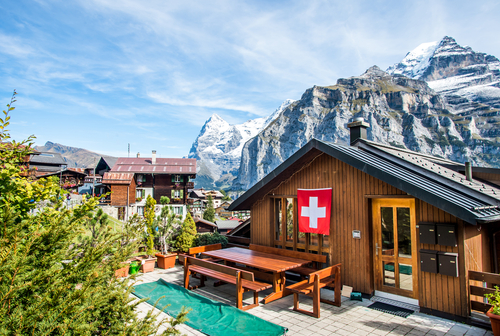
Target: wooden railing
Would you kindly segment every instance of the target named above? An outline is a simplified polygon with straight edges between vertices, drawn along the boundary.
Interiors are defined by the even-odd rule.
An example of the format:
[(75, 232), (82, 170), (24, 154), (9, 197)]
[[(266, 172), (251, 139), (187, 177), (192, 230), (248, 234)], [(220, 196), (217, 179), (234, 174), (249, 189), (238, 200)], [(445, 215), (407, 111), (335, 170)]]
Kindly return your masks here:
[(237, 244), (242, 245), (248, 246), (250, 243), (250, 238), (235, 236), (231, 236), (229, 235), (225, 237), (227, 238), (229, 243)]
[(496, 274), (484, 272), (470, 271), (470, 269), (468, 273), (469, 277), (469, 283), (470, 305), (471, 309), (476, 311), (485, 312), (492, 306), (484, 301), (484, 294), (492, 293), (495, 291), (494, 287), (496, 286), (500, 287), (500, 274)]

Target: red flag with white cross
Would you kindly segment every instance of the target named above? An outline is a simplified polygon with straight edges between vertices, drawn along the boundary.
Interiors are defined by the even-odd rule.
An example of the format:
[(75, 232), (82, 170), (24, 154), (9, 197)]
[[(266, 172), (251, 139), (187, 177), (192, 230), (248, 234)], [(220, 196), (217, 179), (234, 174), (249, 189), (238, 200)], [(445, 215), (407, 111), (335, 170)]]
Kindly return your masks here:
[(330, 229), (331, 208), (332, 198), (332, 188), (327, 188), (325, 189), (297, 189), (299, 219), (299, 232), (309, 233), (313, 233), (329, 235)]

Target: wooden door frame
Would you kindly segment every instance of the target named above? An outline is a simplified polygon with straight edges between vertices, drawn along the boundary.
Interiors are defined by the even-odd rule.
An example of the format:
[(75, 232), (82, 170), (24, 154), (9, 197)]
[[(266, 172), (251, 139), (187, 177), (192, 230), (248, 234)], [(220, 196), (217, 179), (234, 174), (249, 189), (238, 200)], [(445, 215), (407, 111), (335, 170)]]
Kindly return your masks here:
[[(374, 287), (375, 290), (408, 297), (415, 299), (418, 299), (418, 287), (419, 281), (418, 272), (419, 268), (418, 261), (418, 250), (417, 246), (418, 240), (416, 226), (416, 203), (414, 198), (373, 198), (371, 203), (372, 235), (372, 260)], [(410, 208), (410, 227), (412, 239), (411, 241), (412, 261), (412, 277), (413, 291), (410, 291), (398, 288), (383, 288), (383, 275), (381, 255), (377, 256), (377, 251), (376, 244), (381, 236), (381, 224), (380, 213), (377, 209), (384, 206), (393, 207), (402, 206)], [(395, 262), (395, 273), (397, 267)]]

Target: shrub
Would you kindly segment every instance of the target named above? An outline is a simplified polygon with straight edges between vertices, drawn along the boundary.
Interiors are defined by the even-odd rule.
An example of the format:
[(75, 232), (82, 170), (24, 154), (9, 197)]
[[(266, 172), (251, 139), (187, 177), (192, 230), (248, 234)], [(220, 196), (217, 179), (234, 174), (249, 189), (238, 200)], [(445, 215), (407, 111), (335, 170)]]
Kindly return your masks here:
[(196, 228), (194, 221), (189, 213), (187, 213), (186, 217), (182, 225), (180, 233), (177, 237), (175, 244), (177, 250), (185, 253), (188, 252), (189, 248), (193, 246), (194, 239), (197, 233)]
[(194, 241), (194, 246), (201, 246), (214, 244), (221, 243), (221, 244), (223, 248), (227, 245), (228, 241), (226, 237), (217, 232), (213, 232), (215, 233), (205, 233), (197, 234), (197, 235)]
[[(114, 272), (130, 255), (132, 246), (120, 247), (121, 235), (112, 231), (102, 213), (94, 211), (98, 202), (94, 197), (73, 209), (62, 208), (61, 189), (54, 179), (32, 180), (19, 174), (25, 158), (31, 153), (32, 137), (21, 143), (10, 141), (6, 128), (9, 118), (8, 113), (13, 110), (14, 96), (0, 123), (0, 221), (0, 304), (0, 335), (153, 335), (169, 320), (155, 321), (159, 315), (150, 312), (143, 318), (137, 317), (135, 310), (142, 301), (129, 296), (132, 289), (127, 279), (121, 281), (114, 278)], [(168, 335), (178, 333), (172, 328), (186, 318), (183, 312), (170, 321), (171, 325), (163, 334)], [(78, 245), (78, 236), (86, 233), (86, 228), (93, 226), (99, 233)], [(30, 210), (37, 207), (38, 211), (34, 214)]]

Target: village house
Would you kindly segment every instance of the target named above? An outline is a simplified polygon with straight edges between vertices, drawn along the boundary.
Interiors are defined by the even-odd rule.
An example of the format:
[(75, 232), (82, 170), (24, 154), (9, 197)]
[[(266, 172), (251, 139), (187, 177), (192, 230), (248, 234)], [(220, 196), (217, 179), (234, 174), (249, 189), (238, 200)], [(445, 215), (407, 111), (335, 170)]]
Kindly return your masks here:
[(219, 207), (215, 208), (215, 212), (216, 216), (225, 218), (227, 219), (233, 216), (233, 212), (227, 210), (231, 203), (227, 201), (224, 201)]
[[(356, 120), (348, 125), (351, 130), (351, 147), (313, 139), (231, 204), (229, 210), (251, 210), (250, 242), (256, 244), (327, 255), (329, 265), (342, 263), (342, 283), (365, 295), (375, 295), (420, 306), (422, 312), (465, 321), (471, 318), (471, 309), (484, 309), (484, 302), (473, 303), (468, 288), (470, 271), (499, 273), (500, 241), (497, 236), (500, 231), (500, 173), (498, 169), (478, 168), (435, 157), (366, 140), (367, 122)], [(299, 213), (310, 220), (327, 217), (310, 198), (308, 207), (298, 209), (297, 189), (331, 189), (331, 213), (329, 217), (329, 235), (298, 232)]]
[[(113, 157), (101, 156), (95, 163), (90, 165), (83, 170), (87, 175), (84, 182), (84, 185), (77, 189), (79, 194), (88, 194), (93, 195), (100, 196), (110, 191), (109, 186), (102, 183), (102, 178), (105, 172), (110, 171), (115, 164), (118, 158)], [(110, 197), (105, 198), (107, 199), (102, 199), (100, 203), (109, 203)]]
[(57, 172), (61, 171), (67, 167), (67, 163), (66, 162), (60, 153), (44, 152), (33, 153), (30, 157), (29, 164), (30, 168), (37, 170), (37, 175), (44, 175), (48, 173)]
[(217, 231), (217, 225), (214, 223), (206, 220), (199, 217), (194, 217), (194, 220), (196, 228), (197, 233), (212, 233)]
[(110, 208), (106, 210), (113, 216), (119, 219), (126, 219), (134, 214), (143, 215), (147, 196), (151, 195), (159, 205), (162, 196), (167, 196), (170, 200), (170, 205), (174, 213), (184, 218), (187, 213), (186, 205), (190, 202), (187, 197), (190, 189), (195, 185), (192, 181), (196, 175), (196, 159), (164, 158), (156, 158), (156, 151), (152, 151), (152, 158), (143, 158), (138, 155), (134, 158), (118, 158), (111, 171), (104, 173), (102, 183), (109, 186), (111, 191), (110, 202)]

